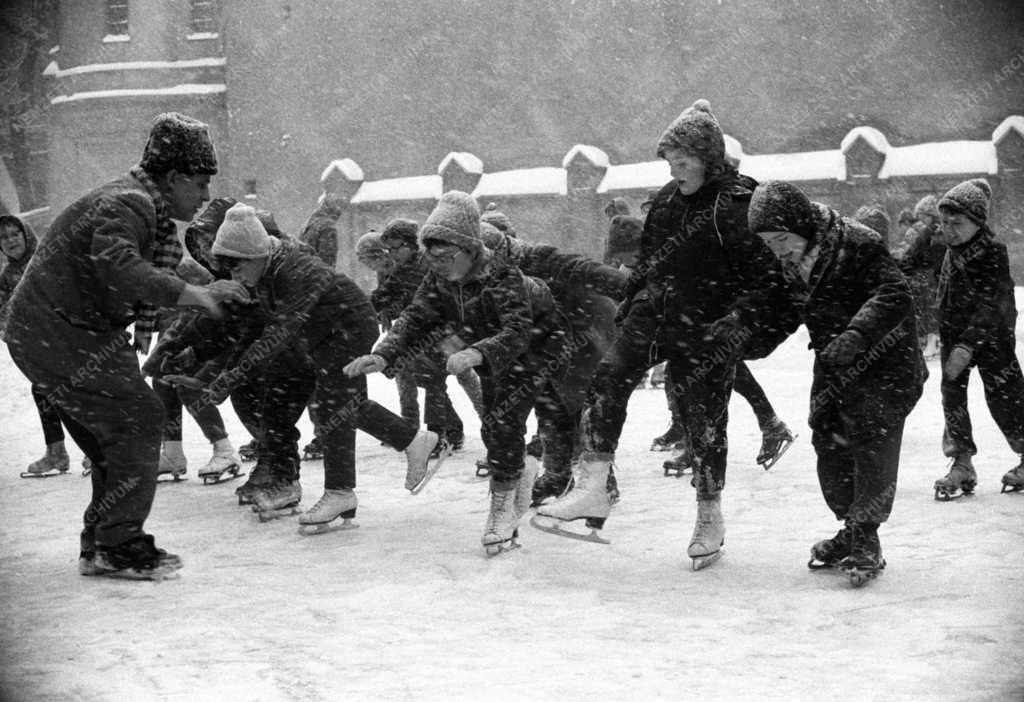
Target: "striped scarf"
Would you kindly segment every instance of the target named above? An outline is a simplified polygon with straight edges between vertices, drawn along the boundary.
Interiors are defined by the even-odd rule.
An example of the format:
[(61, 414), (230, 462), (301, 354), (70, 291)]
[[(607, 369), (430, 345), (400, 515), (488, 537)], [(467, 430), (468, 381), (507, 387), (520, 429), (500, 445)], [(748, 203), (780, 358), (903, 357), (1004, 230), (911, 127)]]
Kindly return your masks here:
[[(158, 188), (146, 171), (139, 166), (134, 166), (129, 173), (142, 184), (153, 201), (156, 211), (156, 234), (153, 250), (152, 263), (155, 268), (176, 275), (176, 269), (183, 257), (183, 248), (178, 238), (176, 226), (168, 214), (166, 204)], [(148, 302), (138, 302), (135, 309), (134, 339), (133, 344), (137, 351), (147, 354), (153, 336), (157, 329), (158, 308)]]

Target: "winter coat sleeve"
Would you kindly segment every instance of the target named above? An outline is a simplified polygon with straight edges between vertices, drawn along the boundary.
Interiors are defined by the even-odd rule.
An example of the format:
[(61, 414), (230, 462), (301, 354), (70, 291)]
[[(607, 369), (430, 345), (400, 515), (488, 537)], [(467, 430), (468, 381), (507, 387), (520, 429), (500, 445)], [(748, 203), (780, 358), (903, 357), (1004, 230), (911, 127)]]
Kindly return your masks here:
[(976, 251), (969, 245), (958, 255), (951, 259), (952, 267), (963, 269), (952, 274), (968, 276), (969, 299), (957, 302), (965, 309), (973, 310), (966, 327), (956, 343), (975, 348), (988, 339), (1001, 337), (1006, 332), (1007, 306), (1014, 306), (1014, 285), (1009, 269), (1007, 249), (1002, 244), (990, 240)]
[(855, 248), (857, 281), (869, 296), (846, 326), (861, 333), (869, 346), (881, 344), (887, 335), (899, 328), (908, 315), (913, 314), (913, 299), (909, 284), (896, 263), (887, 252), (883, 243), (872, 240), (860, 241)]
[(373, 353), (381, 356), (391, 365), (397, 364), (399, 357), (409, 355), (412, 350), (410, 359), (433, 348), (432, 340), (436, 336), (435, 332), (444, 322), (442, 311), (439, 304), (440, 296), (435, 275), (428, 275), (422, 282), (416, 291), (410, 304), (401, 311), (391, 329), (383, 339), (374, 348)]
[(539, 245), (531, 248), (520, 267), (528, 275), (547, 281), (557, 282), (564, 289), (577, 291), (585, 289), (618, 301), (623, 299), (627, 285), (627, 276), (618, 270), (580, 255), (560, 252), (555, 246)]
[(161, 273), (140, 254), (140, 239), (155, 228), (156, 214), (151, 201), (141, 193), (129, 192), (108, 199), (95, 216), (96, 225), (92, 233), (90, 254), (100, 279), (106, 284), (108, 294), (128, 304), (143, 300), (156, 306), (174, 306), (185, 286), (185, 282), (173, 275)]
[(494, 377), (504, 374), (513, 361), (528, 350), (533, 326), (533, 316), (530, 303), (530, 294), (526, 279), (517, 268), (507, 268), (492, 279), (490, 284), (483, 289), (482, 293), (489, 308), (495, 310), (500, 321), (500, 331), (493, 335), (480, 340), (470, 345), (481, 353), (485, 363)]

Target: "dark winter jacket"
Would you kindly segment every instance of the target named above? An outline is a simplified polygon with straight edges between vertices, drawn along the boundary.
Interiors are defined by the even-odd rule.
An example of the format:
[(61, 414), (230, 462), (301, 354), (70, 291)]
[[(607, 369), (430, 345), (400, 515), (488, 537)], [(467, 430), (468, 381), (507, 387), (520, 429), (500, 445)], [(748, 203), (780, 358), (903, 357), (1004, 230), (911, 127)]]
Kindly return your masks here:
[(341, 207), (332, 198), (325, 198), (303, 227), (298, 237), (299, 241), (309, 246), (316, 252), (317, 256), (333, 270), (337, 266), (338, 246), (338, 234), (337, 223), (342, 213)]
[(133, 319), (133, 310), (139, 301), (159, 306), (174, 306), (186, 283), (173, 275), (159, 271), (150, 263), (157, 232), (157, 215), (153, 197), (139, 180), (128, 174), (83, 196), (58, 215), (37, 249), (11, 301), (6, 339), (9, 345), (23, 345), (28, 349), (46, 349), (46, 353), (31, 354), (31, 361), (41, 372), (67, 378), (98, 354), (109, 354)]
[(370, 298), (374, 309), (383, 320), (392, 321), (398, 318), (403, 310), (411, 303), (416, 291), (430, 270), (421, 253), (417, 253), (405, 263), (394, 268), (385, 278), (381, 280), (377, 288), (371, 293)]
[(272, 239), (272, 250), (265, 270), (255, 290), (258, 307), (250, 313), (261, 319), (262, 331), (258, 339), (243, 352), (231, 369), (223, 372), (216, 383), (218, 390), (229, 391), (255, 378), (265, 370), (284, 352), (306, 356), (316, 353), (320, 344), (328, 340), (344, 345), (347, 339), (376, 339), (378, 332), (373, 310), (367, 297), (355, 283), (320, 260), (305, 246), (297, 242)]
[(616, 301), (622, 300), (628, 285), (628, 277), (619, 270), (577, 254), (564, 253), (556, 247), (544, 244), (531, 244), (520, 239), (503, 234), (499, 244), (493, 250), (512, 265), (519, 268), (524, 274), (544, 281), (550, 288), (552, 293), (559, 302), (570, 295), (577, 296), (584, 292), (604, 296)]
[(975, 350), (985, 343), (1003, 343), (1014, 336), (1017, 313), (1014, 294), (1015, 283), (1010, 273), (1006, 246), (995, 238), (995, 234), (986, 225), (968, 242), (960, 246), (949, 246), (944, 258), (939, 279), (940, 333), (944, 345), (964, 345)]
[(918, 233), (898, 262), (899, 267), (908, 278), (921, 271), (932, 271), (937, 277), (940, 273), (946, 250), (946, 246), (934, 242), (936, 227), (930, 227)]
[(731, 171), (689, 196), (681, 195), (675, 181), (666, 184), (654, 198), (644, 224), (639, 259), (626, 291), (626, 299), (632, 303), (644, 297), (655, 307), (658, 327), (652, 340), (667, 348), (682, 346), (692, 351), (708, 341), (707, 332), (710, 324), (731, 312), (737, 313), (749, 338), (743, 354), (749, 358), (767, 355), (786, 336), (778, 315), (792, 310), (780, 264), (760, 238), (750, 233), (747, 221), (749, 202), (756, 181)]
[(0, 220), (0, 226), (12, 225), (21, 230), (25, 245), (25, 252), (18, 260), (7, 258), (0, 250), (0, 257), (5, 258), (5, 264), (0, 274), (0, 331), (6, 314), (4, 310), (17, 284), (20, 280), (37, 246), (37, 238), (30, 225), (14, 215), (1, 215)]
[[(815, 428), (819, 416), (837, 407), (866, 428), (890, 425), (895, 419), (905, 417), (920, 397), (927, 371), (918, 343), (912, 295), (908, 283), (883, 243), (872, 230), (827, 208), (821, 207), (821, 223), (817, 237), (808, 245), (820, 247), (805, 287), (800, 279), (793, 286), (803, 289), (803, 321), (810, 335), (810, 346), (816, 356), (811, 394), (810, 425)], [(820, 361), (820, 354), (835, 338), (848, 329), (859, 331), (867, 345), (849, 365), (835, 366)]]
[(530, 365), (537, 362), (544, 353), (556, 353), (554, 347), (564, 338), (565, 322), (544, 282), (526, 276), (517, 268), (485, 249), (474, 271), (462, 281), (448, 281), (432, 272), (428, 273), (410, 305), (406, 307), (388, 334), (373, 350), (391, 365), (414, 358), (426, 348), (453, 333), (467, 346), (477, 349), (484, 357), (484, 365), (476, 370), (496, 377), (503, 375), (514, 362)]

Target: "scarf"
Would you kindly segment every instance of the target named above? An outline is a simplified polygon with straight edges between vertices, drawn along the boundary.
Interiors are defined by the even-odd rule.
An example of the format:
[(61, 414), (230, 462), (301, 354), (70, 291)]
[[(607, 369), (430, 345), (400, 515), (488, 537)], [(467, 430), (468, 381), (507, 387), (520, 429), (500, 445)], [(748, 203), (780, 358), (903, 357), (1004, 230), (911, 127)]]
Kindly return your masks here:
[[(156, 235), (153, 249), (152, 264), (157, 269), (174, 275), (183, 255), (183, 248), (178, 238), (176, 226), (168, 214), (166, 203), (158, 188), (146, 171), (139, 166), (134, 166), (130, 172), (143, 186), (153, 201), (156, 211)], [(157, 321), (158, 309), (152, 304), (140, 301), (135, 308), (135, 317), (133, 346), (139, 353), (148, 353), (152, 338), (157, 329)]]

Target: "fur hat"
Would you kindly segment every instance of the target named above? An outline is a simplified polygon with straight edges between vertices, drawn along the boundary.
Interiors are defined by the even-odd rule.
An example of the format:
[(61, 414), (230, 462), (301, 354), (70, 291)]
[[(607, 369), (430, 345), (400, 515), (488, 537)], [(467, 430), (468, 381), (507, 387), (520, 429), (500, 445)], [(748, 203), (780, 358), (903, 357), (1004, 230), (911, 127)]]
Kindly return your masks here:
[(497, 204), (492, 202), (488, 204), (484, 212), (481, 217), (482, 221), (487, 222), (504, 233), (510, 236), (516, 236), (516, 232), (509, 217), (505, 214), (497, 209)]
[(393, 218), (387, 222), (383, 230), (380, 234), (382, 239), (396, 239), (415, 248), (417, 245), (417, 237), (419, 226), (417, 222), (411, 219), (397, 218)]
[(239, 203), (228, 209), (211, 248), (211, 253), (216, 256), (245, 259), (255, 259), (269, 255), (271, 248), (270, 238), (262, 223), (258, 219), (254, 207)]
[(159, 115), (154, 122), (140, 164), (142, 168), (151, 174), (161, 174), (173, 170), (188, 175), (215, 175), (218, 170), (216, 153), (206, 124), (180, 113), (170, 112)]
[(627, 215), (616, 215), (611, 219), (606, 248), (606, 258), (615, 253), (624, 252), (637, 253), (640, 248), (640, 240), (643, 228), (643, 219)]
[(696, 155), (703, 161), (706, 167), (711, 167), (725, 162), (725, 146), (723, 133), (717, 120), (711, 111), (710, 103), (704, 99), (698, 99), (672, 122), (660, 137), (657, 146), (657, 157), (663, 158), (667, 150), (676, 148), (683, 149)]
[(938, 202), (938, 209), (964, 214), (976, 224), (980, 226), (985, 224), (988, 214), (988, 208), (992, 193), (991, 187), (987, 181), (979, 178), (965, 181), (951, 188)]
[(452, 244), (476, 254), (482, 252), (484, 247), (480, 231), (480, 212), (474, 199), (465, 192), (454, 190), (443, 194), (440, 200), (421, 228), (419, 234), (421, 243), (427, 247), (432, 242), (442, 242)]
[(854, 215), (854, 219), (858, 222), (868, 227), (881, 235), (883, 241), (888, 242), (890, 226), (891, 221), (887, 213), (875, 206), (864, 205), (860, 207)]
[(913, 212), (915, 219), (919, 220), (924, 216), (938, 217), (938, 201), (935, 195), (929, 194), (921, 198), (915, 205)]
[(806, 195), (796, 186), (784, 181), (765, 181), (755, 189), (750, 201), (748, 213), (748, 220), (751, 233), (774, 231), (786, 231), (810, 240), (816, 235), (818, 228), (818, 213)]
[(372, 230), (359, 237), (356, 243), (355, 250), (357, 258), (365, 258), (384, 257), (388, 255), (388, 252), (382, 241), (382, 233)]

